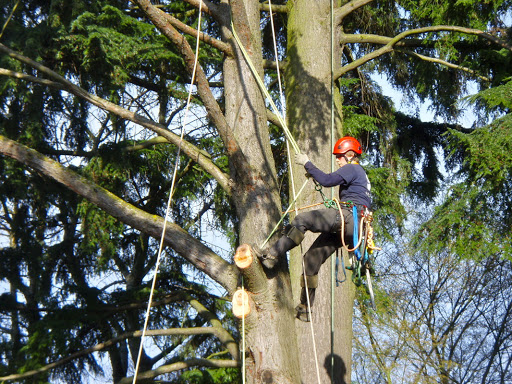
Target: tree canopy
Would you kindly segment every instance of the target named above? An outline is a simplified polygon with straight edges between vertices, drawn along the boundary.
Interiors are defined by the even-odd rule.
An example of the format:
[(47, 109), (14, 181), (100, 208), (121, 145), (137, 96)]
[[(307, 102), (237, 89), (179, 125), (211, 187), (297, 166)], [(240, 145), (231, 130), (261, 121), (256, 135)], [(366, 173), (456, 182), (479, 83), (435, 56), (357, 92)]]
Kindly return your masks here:
[[(362, 160), (372, 183), (376, 237), (383, 248), (374, 258), (377, 311), (369, 310), (366, 286), (354, 287), (349, 274), (331, 305), (340, 321), (334, 324), (336, 341), (327, 330), (331, 315), (328, 280), (332, 267), (325, 265), (315, 322), (322, 382), (357, 382), (505, 382), (510, 379), (510, 309), (512, 197), (512, 77), (511, 1), (507, 0), (371, 0), (329, 1), (283, 0), (270, 3), (251, 0), (136, 0), (0, 1), (0, 316), (0, 381), (36, 383), (105, 381), (131, 383), (139, 356), (138, 382), (201, 383), (239, 383), (244, 372), (249, 383), (295, 383), (316, 381), (307, 326), (294, 319), (294, 300), (297, 296), (300, 255), (294, 253), (273, 272), (263, 268), (257, 259), (244, 271), (232, 262), (234, 250), (242, 243), (259, 244), (280, 234), (272, 231), (306, 176), (288, 159), (294, 150), (285, 134), (286, 129), (312, 161), (328, 172), (333, 137), (349, 135), (359, 138), (366, 152)], [(387, 80), (413, 110), (427, 100), (436, 118), (423, 122), (419, 113), (406, 115), (385, 96), (375, 74)], [(250, 292), (251, 313), (243, 324), (232, 315), (230, 301), (241, 284)], [(296, 203), (303, 206), (321, 200), (311, 184)], [(476, 116), (472, 127), (460, 126), (459, 116), (468, 109)], [(147, 338), (140, 347), (150, 293), (154, 294), (149, 312)], [(274, 110), (256, 80), (260, 77), (278, 109)]]

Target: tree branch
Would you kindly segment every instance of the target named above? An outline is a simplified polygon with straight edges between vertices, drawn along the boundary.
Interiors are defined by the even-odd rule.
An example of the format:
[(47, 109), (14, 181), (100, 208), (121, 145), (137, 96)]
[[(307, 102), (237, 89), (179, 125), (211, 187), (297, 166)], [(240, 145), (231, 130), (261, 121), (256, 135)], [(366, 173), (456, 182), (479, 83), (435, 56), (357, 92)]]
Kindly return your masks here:
[[(157, 239), (161, 238), (164, 222), (163, 218), (148, 213), (131, 205), (105, 189), (99, 186), (82, 176), (64, 167), (59, 163), (42, 155), (36, 151), (0, 135), (0, 153), (11, 157), (62, 184), (79, 195), (85, 198), (111, 215), (130, 226), (150, 235)], [(237, 271), (235, 267), (227, 262), (176, 224), (167, 222), (164, 237), (165, 243), (169, 245), (180, 255), (220, 284), (230, 292), (234, 292), (236, 288)]]
[(201, 0), (201, 2), (198, 0), (184, 0), (188, 3), (194, 6), (199, 9), (201, 3), (201, 11), (215, 18), (219, 22), (225, 26), (228, 26), (230, 22), (230, 15), (228, 6), (224, 4), (215, 4), (207, 0)]
[[(159, 87), (155, 84), (145, 80), (137, 77), (133, 75), (130, 75), (130, 82), (135, 85), (152, 91), (156, 93), (160, 91)], [(188, 99), (188, 92), (175, 89), (172, 88), (167, 90), (172, 97), (178, 99), (185, 101)], [(191, 103), (198, 104), (201, 102), (194, 94), (191, 98)], [(187, 81), (190, 82), (190, 80)]]
[[(451, 26), (441, 25), (408, 30), (410, 31), (405, 31), (395, 37), (391, 37), (371, 34), (349, 34), (343, 35), (343, 43), (363, 43), (386, 44), (399, 37), (401, 40), (410, 35), (431, 32), (441, 32), (445, 31), (450, 32), (456, 32), (473, 35), (477, 35), (506, 49), (512, 52), (512, 46), (505, 41), (484, 31), (475, 29), (456, 26)], [(393, 45), (410, 45), (407, 40), (403, 42), (397, 40)], [(419, 40), (414, 40), (414, 45), (418, 45)]]
[(394, 47), (390, 44), (388, 44), (376, 50), (344, 66), (340, 69), (334, 73), (334, 81), (338, 79), (347, 73), (358, 68), (359, 67), (372, 60), (392, 51)]
[(351, 43), (370, 43), (385, 44), (384, 46), (344, 66), (334, 74), (334, 78), (337, 79), (346, 73), (374, 59), (392, 51), (397, 44), (409, 36), (417, 34), (432, 32), (440, 32), (444, 31), (451, 32), (456, 32), (480, 36), (505, 48), (512, 51), (512, 47), (508, 45), (503, 41), (494, 36), (482, 31), (474, 29), (455, 26), (450, 26), (443, 25), (439, 26), (432, 26), (408, 30), (401, 33), (394, 37), (389, 37), (373, 35), (343, 35), (342, 40), (342, 44)]
[(43, 65), (13, 51), (11, 49), (0, 43), (0, 52), (4, 52), (11, 57), (32, 67), (52, 78), (54, 81), (39, 78), (0, 68), (0, 75), (4, 75), (52, 87), (58, 89), (63, 90), (82, 98), (94, 105), (108, 112), (113, 113), (124, 119), (128, 120), (151, 130), (176, 145), (181, 145), (183, 153), (196, 162), (207, 172), (218, 181), (222, 188), (231, 196), (232, 190), (232, 184), (228, 176), (211, 161), (211, 156), (203, 156), (204, 152), (199, 149), (185, 140), (181, 141), (180, 136), (169, 131), (165, 126), (152, 121), (106, 100), (91, 94), (82, 89)]
[(199, 39), (205, 43), (221, 51), (227, 55), (232, 56), (233, 52), (231, 46), (224, 42), (214, 38), (204, 33), (197, 30), (182, 22), (170, 15), (162, 11), (165, 15), (170, 24), (179, 30), (187, 34), (196, 38), (199, 36)]
[[(152, 147), (161, 144), (170, 144), (169, 140), (161, 136), (157, 136), (148, 140), (141, 141), (130, 145), (126, 144), (126, 145), (117, 149), (123, 152), (134, 152)], [(90, 158), (98, 156), (98, 150), (87, 151), (79, 150), (57, 150), (50, 148), (44, 151), (40, 152), (45, 155), (64, 156), (73, 156), (86, 158)], [(211, 158), (211, 155), (204, 151), (205, 150), (200, 150), (205, 157)]]
[(275, 113), (268, 109), (267, 108), (266, 113), (267, 120), (281, 129), (283, 128), (280, 121), (278, 117)]
[(222, 325), (222, 324), (216, 316), (197, 300), (192, 297), (193, 296), (188, 296), (188, 300), (192, 306), (198, 313), (200, 316), (208, 321), (212, 324), (212, 327), (216, 329), (216, 335), (229, 352), (234, 359), (238, 360), (239, 351), (238, 349), (238, 345), (232, 336)]
[(334, 25), (338, 26), (346, 16), (363, 6), (374, 1), (375, 0), (352, 0), (346, 4), (341, 7), (336, 9), (334, 12)]
[[(196, 366), (200, 366), (216, 368), (235, 368), (240, 366), (240, 362), (233, 360), (207, 359), (195, 358), (191, 358), (184, 361), (158, 367), (157, 369), (140, 373), (137, 376), (137, 383), (145, 383), (154, 378), (160, 375), (177, 371)], [(133, 377), (127, 377), (118, 381), (116, 384), (129, 384), (133, 382)]]
[(427, 56), (408, 50), (400, 49), (396, 49), (397, 52), (401, 52), (409, 55), (414, 56), (422, 60), (439, 64), (451, 68), (461, 70), (481, 79), (481, 80), (489, 82), (492, 80), (487, 77), (483, 76), (477, 73), (478, 72), (469, 68), (460, 66), (456, 64), (451, 63), (447, 61)]
[[(112, 339), (83, 350), (71, 354), (62, 359), (46, 365), (40, 368), (19, 374), (14, 374), (6, 376), (0, 377), (0, 381), (5, 381), (18, 380), (22, 379), (46, 372), (57, 367), (67, 363), (73, 360), (92, 353), (106, 349), (126, 339), (141, 337), (142, 335), (142, 331), (136, 331), (132, 332), (126, 332)], [(217, 336), (219, 332), (215, 327), (195, 327), (191, 328), (178, 328), (155, 330), (147, 330), (145, 333), (146, 336), (165, 336), (184, 335), (186, 336), (204, 334), (211, 334)]]
[[(277, 62), (275, 61), (263, 59), (263, 68), (266, 69), (277, 69)], [(285, 60), (279, 62), (279, 66), (280, 70), (285, 70), (287, 65), (287, 60)]]
[[(288, 13), (288, 6), (286, 5), (278, 5), (272, 4), (271, 9), (272, 7), (272, 12), (281, 13), (285, 14)], [(270, 7), (268, 3), (260, 3), (260, 11), (264, 11), (268, 12), (270, 11)]]

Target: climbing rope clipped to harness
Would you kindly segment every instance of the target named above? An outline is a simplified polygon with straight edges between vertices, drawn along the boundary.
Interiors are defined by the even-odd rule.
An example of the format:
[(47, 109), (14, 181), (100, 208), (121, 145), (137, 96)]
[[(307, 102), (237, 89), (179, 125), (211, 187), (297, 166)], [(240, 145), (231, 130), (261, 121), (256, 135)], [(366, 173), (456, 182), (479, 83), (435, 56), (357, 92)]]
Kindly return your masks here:
[[(340, 235), (343, 248), (349, 252), (353, 252), (354, 256), (350, 266), (344, 267), (343, 257), (341, 255), (341, 262), (343, 266), (344, 279), (340, 280), (338, 276), (339, 272), (339, 252), (336, 253), (335, 274), (335, 280), (337, 286), (346, 280), (345, 268), (353, 271), (352, 280), (356, 286), (361, 286), (363, 283), (362, 275), (364, 274), (366, 278), (366, 286), (370, 296), (372, 307), (376, 309), (371, 279), (372, 264), (371, 255), (374, 250), (381, 250), (374, 245), (373, 234), (373, 229), (371, 225), (373, 221), (373, 214), (364, 206), (359, 216), (357, 205), (351, 202), (341, 202), (337, 199), (328, 199), (323, 192), (322, 187), (319, 183), (314, 180), (316, 190), (321, 194), (324, 206), (328, 208), (336, 208), (339, 210), (341, 221)], [(344, 236), (345, 228), (345, 222), (343, 212), (343, 208), (349, 208), (352, 212), (354, 225), (353, 236), (354, 247), (350, 248), (345, 242)]]
[(315, 186), (315, 190), (319, 192), (322, 197), (323, 203), (323, 205), (327, 208), (334, 208), (337, 206), (335, 200), (336, 199), (328, 199), (323, 192), (323, 187), (314, 179), (313, 179)]

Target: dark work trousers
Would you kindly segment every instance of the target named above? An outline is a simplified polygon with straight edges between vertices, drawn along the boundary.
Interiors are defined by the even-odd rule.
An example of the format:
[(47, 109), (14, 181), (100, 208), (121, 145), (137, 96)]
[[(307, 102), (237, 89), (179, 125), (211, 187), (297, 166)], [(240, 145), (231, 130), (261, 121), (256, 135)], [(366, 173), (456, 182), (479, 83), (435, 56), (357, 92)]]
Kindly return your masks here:
[[(318, 274), (320, 267), (342, 244), (340, 235), (341, 231), (341, 221), (339, 209), (325, 208), (302, 213), (298, 214), (290, 224), (304, 233), (308, 231), (320, 234), (308, 250), (304, 255), (305, 274), (309, 276)], [(353, 249), (353, 236), (354, 222), (352, 209), (348, 208), (343, 208), (342, 210), (345, 222), (344, 235), (345, 244)], [(297, 244), (289, 238), (285, 234), (276, 242), (270, 250), (271, 254), (281, 257), (289, 250), (295, 247)]]

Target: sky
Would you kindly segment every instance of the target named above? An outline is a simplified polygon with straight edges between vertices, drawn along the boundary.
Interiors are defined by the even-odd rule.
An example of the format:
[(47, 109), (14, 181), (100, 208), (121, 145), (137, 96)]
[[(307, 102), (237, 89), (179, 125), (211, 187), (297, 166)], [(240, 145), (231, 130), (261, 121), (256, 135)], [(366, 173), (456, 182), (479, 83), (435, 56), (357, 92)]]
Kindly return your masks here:
[[(415, 115), (416, 111), (407, 104), (401, 92), (393, 88), (389, 81), (386, 78), (379, 74), (372, 75), (372, 79), (377, 82), (381, 88), (384, 95), (392, 99), (396, 109), (408, 115)], [(422, 121), (427, 122), (442, 122), (444, 120), (437, 119), (434, 112), (430, 109), (431, 105), (430, 101), (421, 102), (418, 98), (417, 103), (419, 107), (419, 114)], [(456, 122), (466, 128), (470, 128), (477, 119), (471, 110), (465, 110)], [(476, 83), (471, 82), (467, 84), (468, 92), (465, 96), (478, 92)], [(459, 101), (454, 100), (454, 103)]]

